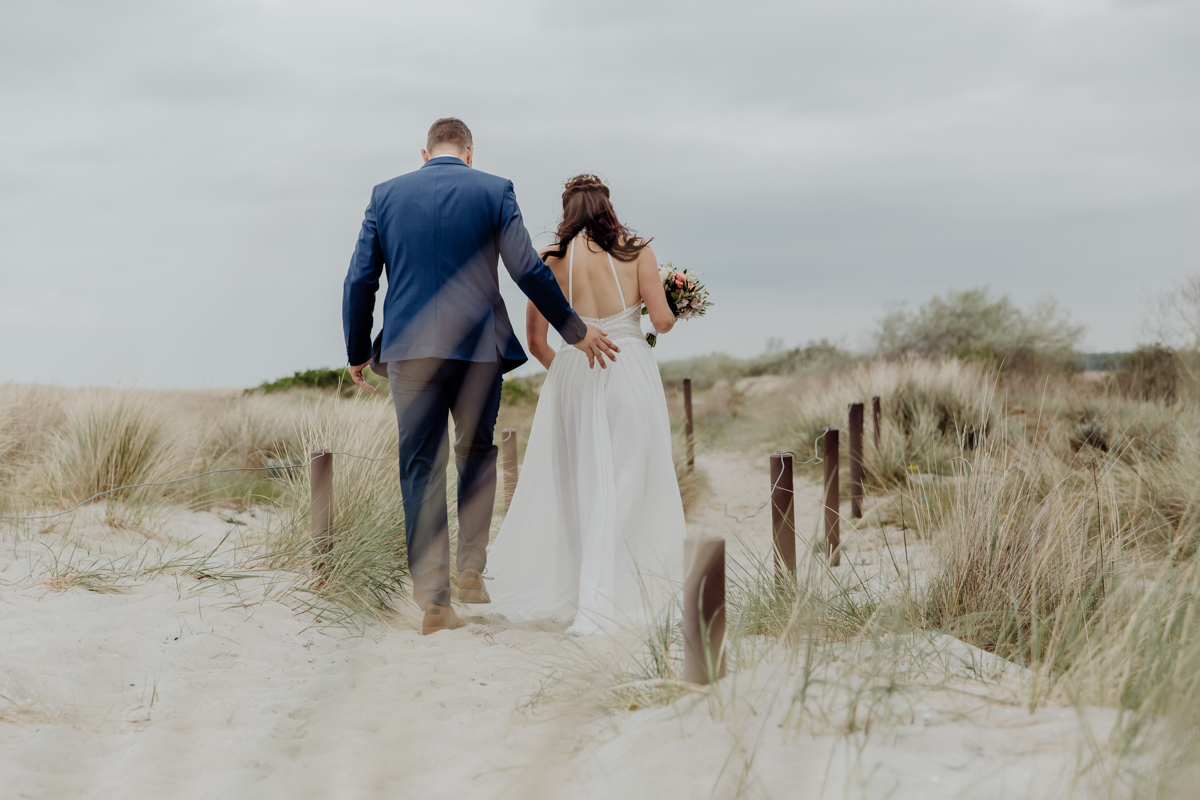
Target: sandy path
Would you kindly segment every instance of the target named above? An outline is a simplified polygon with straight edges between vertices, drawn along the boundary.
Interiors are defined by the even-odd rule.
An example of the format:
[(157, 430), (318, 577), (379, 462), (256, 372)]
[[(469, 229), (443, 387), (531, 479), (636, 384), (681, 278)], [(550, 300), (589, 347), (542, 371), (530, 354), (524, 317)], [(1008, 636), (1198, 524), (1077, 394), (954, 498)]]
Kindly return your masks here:
[[(543, 664), (566, 644), (560, 626), (515, 626), (497, 622), (423, 638), (407, 619), (358, 637), (314, 629), (282, 603), (263, 600), (263, 581), (241, 581), (239, 597), (220, 585), (197, 590), (195, 578), (161, 579), (139, 585), (126, 594), (96, 594), (79, 588), (59, 593), (36, 584), (6, 588), (0, 599), (0, 692), (10, 699), (8, 724), (0, 723), (0, 777), (18, 796), (193, 797), (303, 796), (426, 796), (443, 792), (448, 782), (465, 790), (481, 781), (495, 790), (512, 782), (510, 774), (538, 744), (536, 732), (514, 736), (531, 721), (517, 712), (518, 703), (536, 688)], [(193, 525), (215, 539), (222, 531), (218, 519)]]
[[(689, 524), (689, 533), (696, 535), (713, 535), (726, 537), (727, 557), (747, 562), (764, 557), (772, 551), (771, 508), (763, 505), (769, 498), (771, 487), (768, 457), (731, 453), (700, 453), (697, 458), (697, 465), (709, 475), (713, 496), (711, 501), (696, 509)], [(821, 515), (821, 487), (806, 480), (797, 480), (795, 487), (796, 527), (801, 540), (797, 544), (798, 555), (811, 548), (811, 542), (821, 535), (818, 526)]]
[[(723, 536), (726, 540), (727, 557), (747, 565), (764, 560), (772, 554), (773, 540), (770, 506), (764, 506), (771, 492), (769, 457), (724, 452), (698, 454), (697, 464), (709, 474), (713, 498), (694, 511), (688, 526), (690, 534)], [(883, 532), (850, 518), (849, 502), (842, 507), (841, 540), (844, 573), (851, 570), (865, 580), (883, 571), (892, 578), (906, 573), (908, 559), (918, 565), (925, 554), (923, 544), (896, 531)], [(798, 561), (821, 559), (825, 550), (823, 494), (821, 485), (800, 475), (798, 469), (795, 481), (795, 520), (798, 537), (796, 548)], [(867, 497), (865, 507), (868, 517), (873, 500)]]
[[(917, 696), (882, 734), (849, 737), (834, 729), (790, 734), (784, 724), (796, 666), (772, 661), (723, 681), (716, 696), (689, 696), (669, 707), (596, 720), (576, 715), (529, 714), (521, 709), (553, 661), (581, 647), (604, 648), (619, 644), (608, 637), (569, 639), (558, 624), (514, 626), (496, 617), (470, 616), (468, 628), (421, 638), (409, 620), (400, 620), (356, 637), (317, 631), (283, 603), (262, 599), (266, 588), (260, 579), (206, 585), (189, 578), (162, 577), (136, 585), (124, 594), (98, 594), (78, 588), (57, 592), (21, 577), (25, 564), (7, 539), (0, 576), (0, 616), (0, 797), (505, 797), (588, 798), (765, 797), (1061, 797), (1076, 759), (1077, 717), (1065, 708), (1029, 714), (1017, 705)], [(766, 460), (727, 454), (701, 454), (699, 463), (712, 477), (713, 501), (689, 526), (692, 531), (731, 535), (730, 556), (769, 553), (770, 509), (739, 525), (725, 514), (747, 515), (767, 496)], [(178, 520), (179, 535), (215, 543), (230, 527), (215, 514), (186, 514)], [(798, 529), (816, 531), (818, 489), (798, 487)], [(850, 562), (871, 563), (875, 545), (866, 537), (849, 552)], [(1093, 721), (1102, 731), (1109, 718), (1098, 711)]]

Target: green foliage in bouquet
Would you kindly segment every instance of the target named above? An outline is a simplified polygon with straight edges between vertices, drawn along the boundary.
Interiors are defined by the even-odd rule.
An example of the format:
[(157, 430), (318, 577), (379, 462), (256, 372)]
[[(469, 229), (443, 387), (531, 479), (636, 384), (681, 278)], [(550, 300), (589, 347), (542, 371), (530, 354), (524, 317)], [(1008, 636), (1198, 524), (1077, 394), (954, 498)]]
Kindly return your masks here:
[[(660, 266), (659, 273), (662, 281), (668, 305), (676, 319), (683, 320), (704, 315), (712, 303), (709, 299), (709, 293), (706, 287), (699, 281), (697, 273), (689, 270), (675, 270), (669, 262)], [(645, 338), (652, 348), (656, 345), (657, 337), (654, 333), (648, 333)], [(648, 314), (648, 310), (644, 306), (642, 310), (643, 315)]]

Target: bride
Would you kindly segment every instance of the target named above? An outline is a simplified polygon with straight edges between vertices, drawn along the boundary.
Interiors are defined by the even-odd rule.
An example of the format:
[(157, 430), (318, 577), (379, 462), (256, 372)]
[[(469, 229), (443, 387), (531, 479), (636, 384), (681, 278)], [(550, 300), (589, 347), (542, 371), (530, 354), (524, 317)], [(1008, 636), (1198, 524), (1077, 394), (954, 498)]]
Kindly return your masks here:
[(607, 186), (593, 175), (579, 175), (568, 182), (562, 195), (563, 215), (554, 245), (541, 253), (569, 301), (586, 322), (603, 329), (621, 354), (603, 369), (589, 369), (587, 355), (567, 345), (556, 352), (547, 343), (548, 323), (530, 302), (526, 313), (529, 351), (549, 370), (535, 413), (520, 480), (488, 561), (493, 609), (514, 621), (574, 617), (571, 633), (610, 632), (623, 625), (644, 623), (664, 607), (681, 567), (685, 522), (672, 457), (669, 420), (659, 371), (640, 327), (643, 303), (659, 335), (675, 325), (649, 241), (635, 236), (617, 220)]

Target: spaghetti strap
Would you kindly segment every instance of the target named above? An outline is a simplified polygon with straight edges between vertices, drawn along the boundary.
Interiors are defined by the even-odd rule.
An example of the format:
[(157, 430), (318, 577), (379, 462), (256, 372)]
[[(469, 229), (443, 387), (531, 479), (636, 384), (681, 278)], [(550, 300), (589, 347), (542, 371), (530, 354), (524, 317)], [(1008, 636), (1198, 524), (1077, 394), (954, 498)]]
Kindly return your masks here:
[[(568, 250), (568, 303), (573, 306), (573, 271), (574, 249), (576, 242), (582, 235), (582, 233), (571, 240)], [(621, 302), (622, 311), (628, 311), (623, 292), (611, 253), (605, 250)]]
[(578, 237), (572, 239), (569, 249), (568, 291), (568, 303), (573, 306), (573, 264), (574, 246)]
[(606, 253), (618, 292), (621, 299), (621, 304), (622, 310), (627, 310), (627, 307), (622, 289), (620, 284), (618, 275), (611, 254), (606, 251)]

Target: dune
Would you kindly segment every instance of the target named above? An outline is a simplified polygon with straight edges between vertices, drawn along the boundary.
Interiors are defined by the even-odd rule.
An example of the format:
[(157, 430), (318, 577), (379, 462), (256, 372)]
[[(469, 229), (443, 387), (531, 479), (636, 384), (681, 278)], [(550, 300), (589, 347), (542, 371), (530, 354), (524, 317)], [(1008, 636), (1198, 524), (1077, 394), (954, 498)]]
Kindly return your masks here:
[[(635, 635), (567, 637), (564, 623), (512, 624), (480, 607), (464, 609), (467, 628), (421, 637), (413, 610), (355, 630), (321, 626), (278, 591), (282, 578), (268, 572), (240, 575), (232, 569), (240, 538), (264, 520), (246, 513), (177, 511), (157, 543), (136, 531), (105, 528), (93, 514), (4, 548), (0, 563), (0, 783), (5, 797), (189, 798), (232, 797), (726, 798), (741, 797), (1062, 797), (1088, 788), (1075, 779), (1089, 742), (1107, 734), (1113, 711), (1048, 706), (1031, 713), (1022, 699), (1023, 671), (947, 637), (907, 641), (893, 652), (912, 660), (908, 685), (886, 704), (873, 703), (874, 719), (845, 714), (856, 686), (853, 672), (872, 659), (896, 659), (885, 643), (874, 656), (831, 649), (816, 669), (809, 724), (796, 724), (793, 693), (804, 664), (779, 651), (715, 684), (709, 692), (687, 694), (665, 707), (613, 713), (569, 701), (534, 703), (552, 669), (588, 664), (586, 655), (637, 648)], [(699, 465), (714, 477), (712, 496), (689, 523), (692, 532), (727, 536), (731, 561), (770, 551), (769, 509), (737, 523), (762, 503), (768, 483), (765, 459), (728, 453), (701, 453)], [(183, 568), (137, 579), (47, 569), (47, 564), (97, 565), (70, 548), (73, 540), (112, 560), (158, 548), (215, 553), (202, 568)], [(848, 537), (847, 560), (864, 568), (879, 562), (879, 531)], [(802, 482), (797, 488), (800, 535), (814, 536), (819, 487)]]

